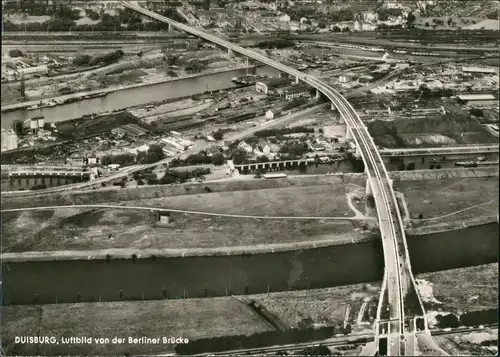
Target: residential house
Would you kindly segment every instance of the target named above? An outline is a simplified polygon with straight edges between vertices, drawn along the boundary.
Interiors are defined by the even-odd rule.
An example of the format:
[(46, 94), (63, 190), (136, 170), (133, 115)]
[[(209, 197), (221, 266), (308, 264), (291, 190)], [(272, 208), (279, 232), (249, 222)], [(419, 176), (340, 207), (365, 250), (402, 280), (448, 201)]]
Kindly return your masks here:
[(100, 163), (100, 157), (99, 159), (95, 153), (92, 153), (87, 156), (87, 164), (90, 165), (96, 165)]
[(281, 116), (281, 110), (269, 109), (266, 113), (265, 115), (266, 119), (273, 119), (277, 118)]
[(241, 141), (238, 145), (238, 149), (239, 148), (243, 149), (249, 153), (251, 153), (253, 152), (253, 148), (247, 143), (245, 141)]

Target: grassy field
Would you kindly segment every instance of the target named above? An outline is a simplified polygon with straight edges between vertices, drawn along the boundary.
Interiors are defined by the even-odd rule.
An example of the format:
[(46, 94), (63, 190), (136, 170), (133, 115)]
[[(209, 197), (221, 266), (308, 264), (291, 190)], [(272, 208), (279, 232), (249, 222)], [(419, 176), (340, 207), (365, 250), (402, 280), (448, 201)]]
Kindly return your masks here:
[[(305, 291), (283, 292), (255, 295), (251, 297), (262, 305), (270, 312), (277, 316), (281, 322), (289, 328), (293, 328), (316, 325), (337, 326), (342, 326), (346, 315), (346, 310), (349, 305), (350, 311), (348, 321), (353, 327), (356, 323), (360, 309), (363, 304), (364, 299), (369, 299), (372, 306), (377, 302), (380, 287), (366, 284), (358, 284), (333, 288), (309, 290)], [(357, 326), (357, 330), (362, 329), (364, 326)]]
[[(426, 280), (432, 284), (432, 290), (434, 298), (442, 303), (442, 310), (456, 313), (468, 310), (480, 310), (493, 308), (497, 306), (498, 296), (498, 264), (488, 264), (479, 266), (444, 271), (419, 275), (418, 278)], [(432, 306), (436, 309), (436, 304)]]
[(498, 349), (498, 330), (492, 329), (487, 329), (483, 331), (461, 334), (456, 334), (434, 337), (436, 343), (444, 350), (453, 356), (496, 356)]
[(129, 205), (146, 206), (153, 207), (158, 206), (175, 209), (204, 211), (217, 213), (250, 215), (287, 216), (350, 217), (355, 215), (347, 205), (346, 186), (340, 185), (328, 185), (245, 191), (221, 192), (179, 196), (146, 200), (130, 201), (125, 204)]
[(121, 248), (201, 248), (243, 246), (331, 239), (352, 239), (357, 238), (363, 233), (353, 229), (358, 224), (349, 221), (279, 220), (248, 219), (178, 214), (172, 216), (169, 226), (160, 226), (156, 224), (156, 214), (147, 211), (100, 209), (61, 209), (56, 211), (50, 210), (42, 211), (7, 213), (2, 214), (2, 228), (4, 235), (3, 252)]
[[(452, 213), (469, 207), (488, 202), (493, 201), (493, 206), (489, 204), (483, 207), (489, 211), (483, 213), (490, 214), (495, 213), (491, 211), (495, 206), (498, 213), (498, 196), (499, 192), (498, 181), (498, 177), (488, 177), (484, 178), (463, 178), (440, 180), (401, 181), (394, 185), (395, 190), (402, 192), (405, 196), (411, 218), (417, 218), (421, 213), (424, 218), (436, 217)], [(471, 213), (478, 212), (475, 208)]]
[(9, 355), (19, 354), (30, 355), (115, 355), (169, 352), (173, 350), (173, 345), (153, 344), (78, 344), (60, 345), (49, 344), (31, 345), (13, 345), (14, 336), (31, 336), (35, 335), (60, 337), (83, 336), (111, 339), (116, 336), (122, 338), (157, 337), (182, 337), (194, 340), (201, 337), (248, 334), (275, 329), (244, 304), (232, 298), (213, 298), (211, 299), (199, 299), (135, 302), (118, 302), (83, 304), (67, 304), (36, 306), (14, 306), (3, 309), (3, 334), (2, 343), (6, 345), (5, 352)]
[(427, 118), (425, 119), (384, 121), (376, 120), (368, 123), (368, 128), (373, 137), (376, 144), (388, 148), (432, 147), (438, 145), (476, 144), (497, 143), (498, 139), (476, 121), (464, 115), (454, 115), (448, 114), (443, 116)]

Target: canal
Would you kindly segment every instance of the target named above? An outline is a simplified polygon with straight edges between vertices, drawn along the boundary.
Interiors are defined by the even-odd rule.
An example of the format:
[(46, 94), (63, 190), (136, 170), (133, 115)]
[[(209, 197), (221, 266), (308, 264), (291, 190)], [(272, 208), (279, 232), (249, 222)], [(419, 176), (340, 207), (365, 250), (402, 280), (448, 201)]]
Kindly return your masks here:
[[(82, 117), (82, 116), (96, 113), (109, 112), (139, 105), (171, 99), (200, 94), (208, 90), (212, 91), (229, 89), (237, 86), (230, 80), (234, 77), (246, 75), (246, 69), (239, 69), (226, 72), (217, 73), (146, 86), (115, 91), (110, 93), (104, 97), (83, 100), (54, 107), (48, 107), (36, 110), (29, 111), (22, 109), (10, 112), (2, 113), (1, 118), (1, 127), (7, 129), (11, 128), (12, 124), (15, 120), (24, 120), (40, 115), (45, 117), (46, 122), (58, 122)], [(256, 68), (256, 74), (261, 75), (278, 76), (278, 71), (270, 67), (265, 66)]]
[[(383, 258), (381, 245), (378, 239), (367, 242), (285, 252), (229, 256), (158, 258), (151, 257), (134, 260), (114, 260), (58, 261), (10, 263), (3, 265), (3, 298), (6, 305), (41, 303), (50, 303), (131, 300), (215, 296), (223, 296), (233, 294), (260, 293), (311, 288), (322, 288), (381, 280), (383, 269)], [(498, 242), (498, 222), (455, 231), (407, 237), (412, 265), (415, 274), (497, 262)]]

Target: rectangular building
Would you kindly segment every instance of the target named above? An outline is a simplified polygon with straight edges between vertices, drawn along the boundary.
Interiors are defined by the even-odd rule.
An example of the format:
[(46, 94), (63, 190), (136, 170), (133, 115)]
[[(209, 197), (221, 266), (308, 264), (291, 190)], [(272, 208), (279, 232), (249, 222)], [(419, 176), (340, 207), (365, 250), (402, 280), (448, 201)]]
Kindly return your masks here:
[(285, 94), (285, 99), (290, 100), (300, 97), (307, 96), (309, 95), (309, 88), (304, 86), (299, 85), (295, 86), (294, 86), (289, 89), (285, 91), (284, 96)]
[(462, 71), (465, 73), (478, 73), (493, 74), (495, 73), (495, 69), (494, 68), (490, 68), (472, 67), (462, 67)]
[(135, 139), (136, 138), (142, 137), (147, 135), (148, 132), (149, 131), (135, 124), (127, 124), (111, 130), (113, 134), (120, 136), (125, 136), (130, 137)]
[(471, 106), (481, 106), (485, 107), (492, 106), (498, 106), (498, 99), (494, 96), (490, 94), (472, 94), (468, 95), (457, 95), (458, 102), (464, 105)]
[(272, 79), (260, 81), (256, 82), (255, 86), (255, 90), (258, 92), (262, 92), (266, 94), (268, 94), (270, 90), (271, 90), (289, 85), (291, 82), (289, 78), (272, 78)]

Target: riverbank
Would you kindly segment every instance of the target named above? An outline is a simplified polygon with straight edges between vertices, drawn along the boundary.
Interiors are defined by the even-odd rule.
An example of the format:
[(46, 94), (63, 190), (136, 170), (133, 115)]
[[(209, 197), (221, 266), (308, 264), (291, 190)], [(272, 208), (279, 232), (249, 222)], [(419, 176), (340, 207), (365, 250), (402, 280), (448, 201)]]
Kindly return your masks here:
[[(3, 306), (3, 349), (9, 355), (21, 354), (30, 355), (40, 354), (48, 355), (78, 353), (82, 355), (131, 353), (137, 354), (173, 352), (174, 345), (137, 344), (72, 344), (68, 345), (42, 344), (34, 345), (14, 343), (14, 336), (30, 336), (36, 330), (42, 336), (66, 337), (70, 336), (107, 337), (162, 337), (168, 329), (168, 335), (187, 338), (193, 341), (202, 338), (237, 335), (249, 335), (274, 329), (245, 302), (253, 300), (270, 312), (274, 318), (287, 328), (303, 328), (311, 326), (332, 326), (341, 325), (346, 321), (352, 328), (353, 332), (366, 331), (371, 332), (373, 313), (376, 309), (380, 288), (380, 283), (347, 285), (331, 288), (281, 292), (274, 292), (234, 297), (206, 298), (196, 299), (125, 302), (107, 302), (14, 306)], [(436, 308), (459, 315), (472, 311), (497, 308), (497, 263), (468, 268), (450, 270), (416, 276), (425, 307), (431, 320), (435, 322)], [(464, 285), (468, 293), (464, 294)], [(346, 316), (347, 308), (351, 312)]]
[[(146, 260), (165, 258), (211, 257), (226, 256), (241, 256), (296, 251), (307, 249), (312, 249), (378, 241), (378, 236), (372, 232), (362, 232), (358, 229), (351, 233), (347, 232), (328, 234), (336, 238), (325, 239), (321, 237), (311, 240), (286, 243), (264, 244), (257, 244), (249, 246), (237, 246), (190, 248), (119, 248), (80, 250), (35, 251), (2, 253), (2, 262), (7, 263), (32, 262), (67, 261), (90, 260), (113, 260), (120, 259), (137, 260), (141, 259)], [(460, 231), (465, 228), (479, 227), (497, 222), (493, 217), (471, 218), (467, 220), (434, 226), (422, 227), (415, 229), (410, 228), (406, 232), (407, 236), (415, 237), (446, 232)]]
[[(51, 99), (61, 102), (70, 99), (83, 99), (84, 96), (121, 91), (134, 88), (138, 88), (160, 84), (165, 83), (178, 81), (193, 78), (197, 78), (220, 73), (229, 72), (237, 70), (254, 68), (244, 65), (233, 68), (220, 68), (207, 71), (202, 74), (192, 74), (181, 77), (167, 78), (149, 82), (147, 83), (143, 83), (124, 85), (119, 87), (88, 91), (84, 93), (77, 93), (53, 97), (43, 98), (44, 100)], [(39, 104), (40, 99), (3, 106), (1, 108), (1, 112), (6, 112), (26, 108), (30, 106)], [(64, 103), (60, 104), (64, 106)]]

